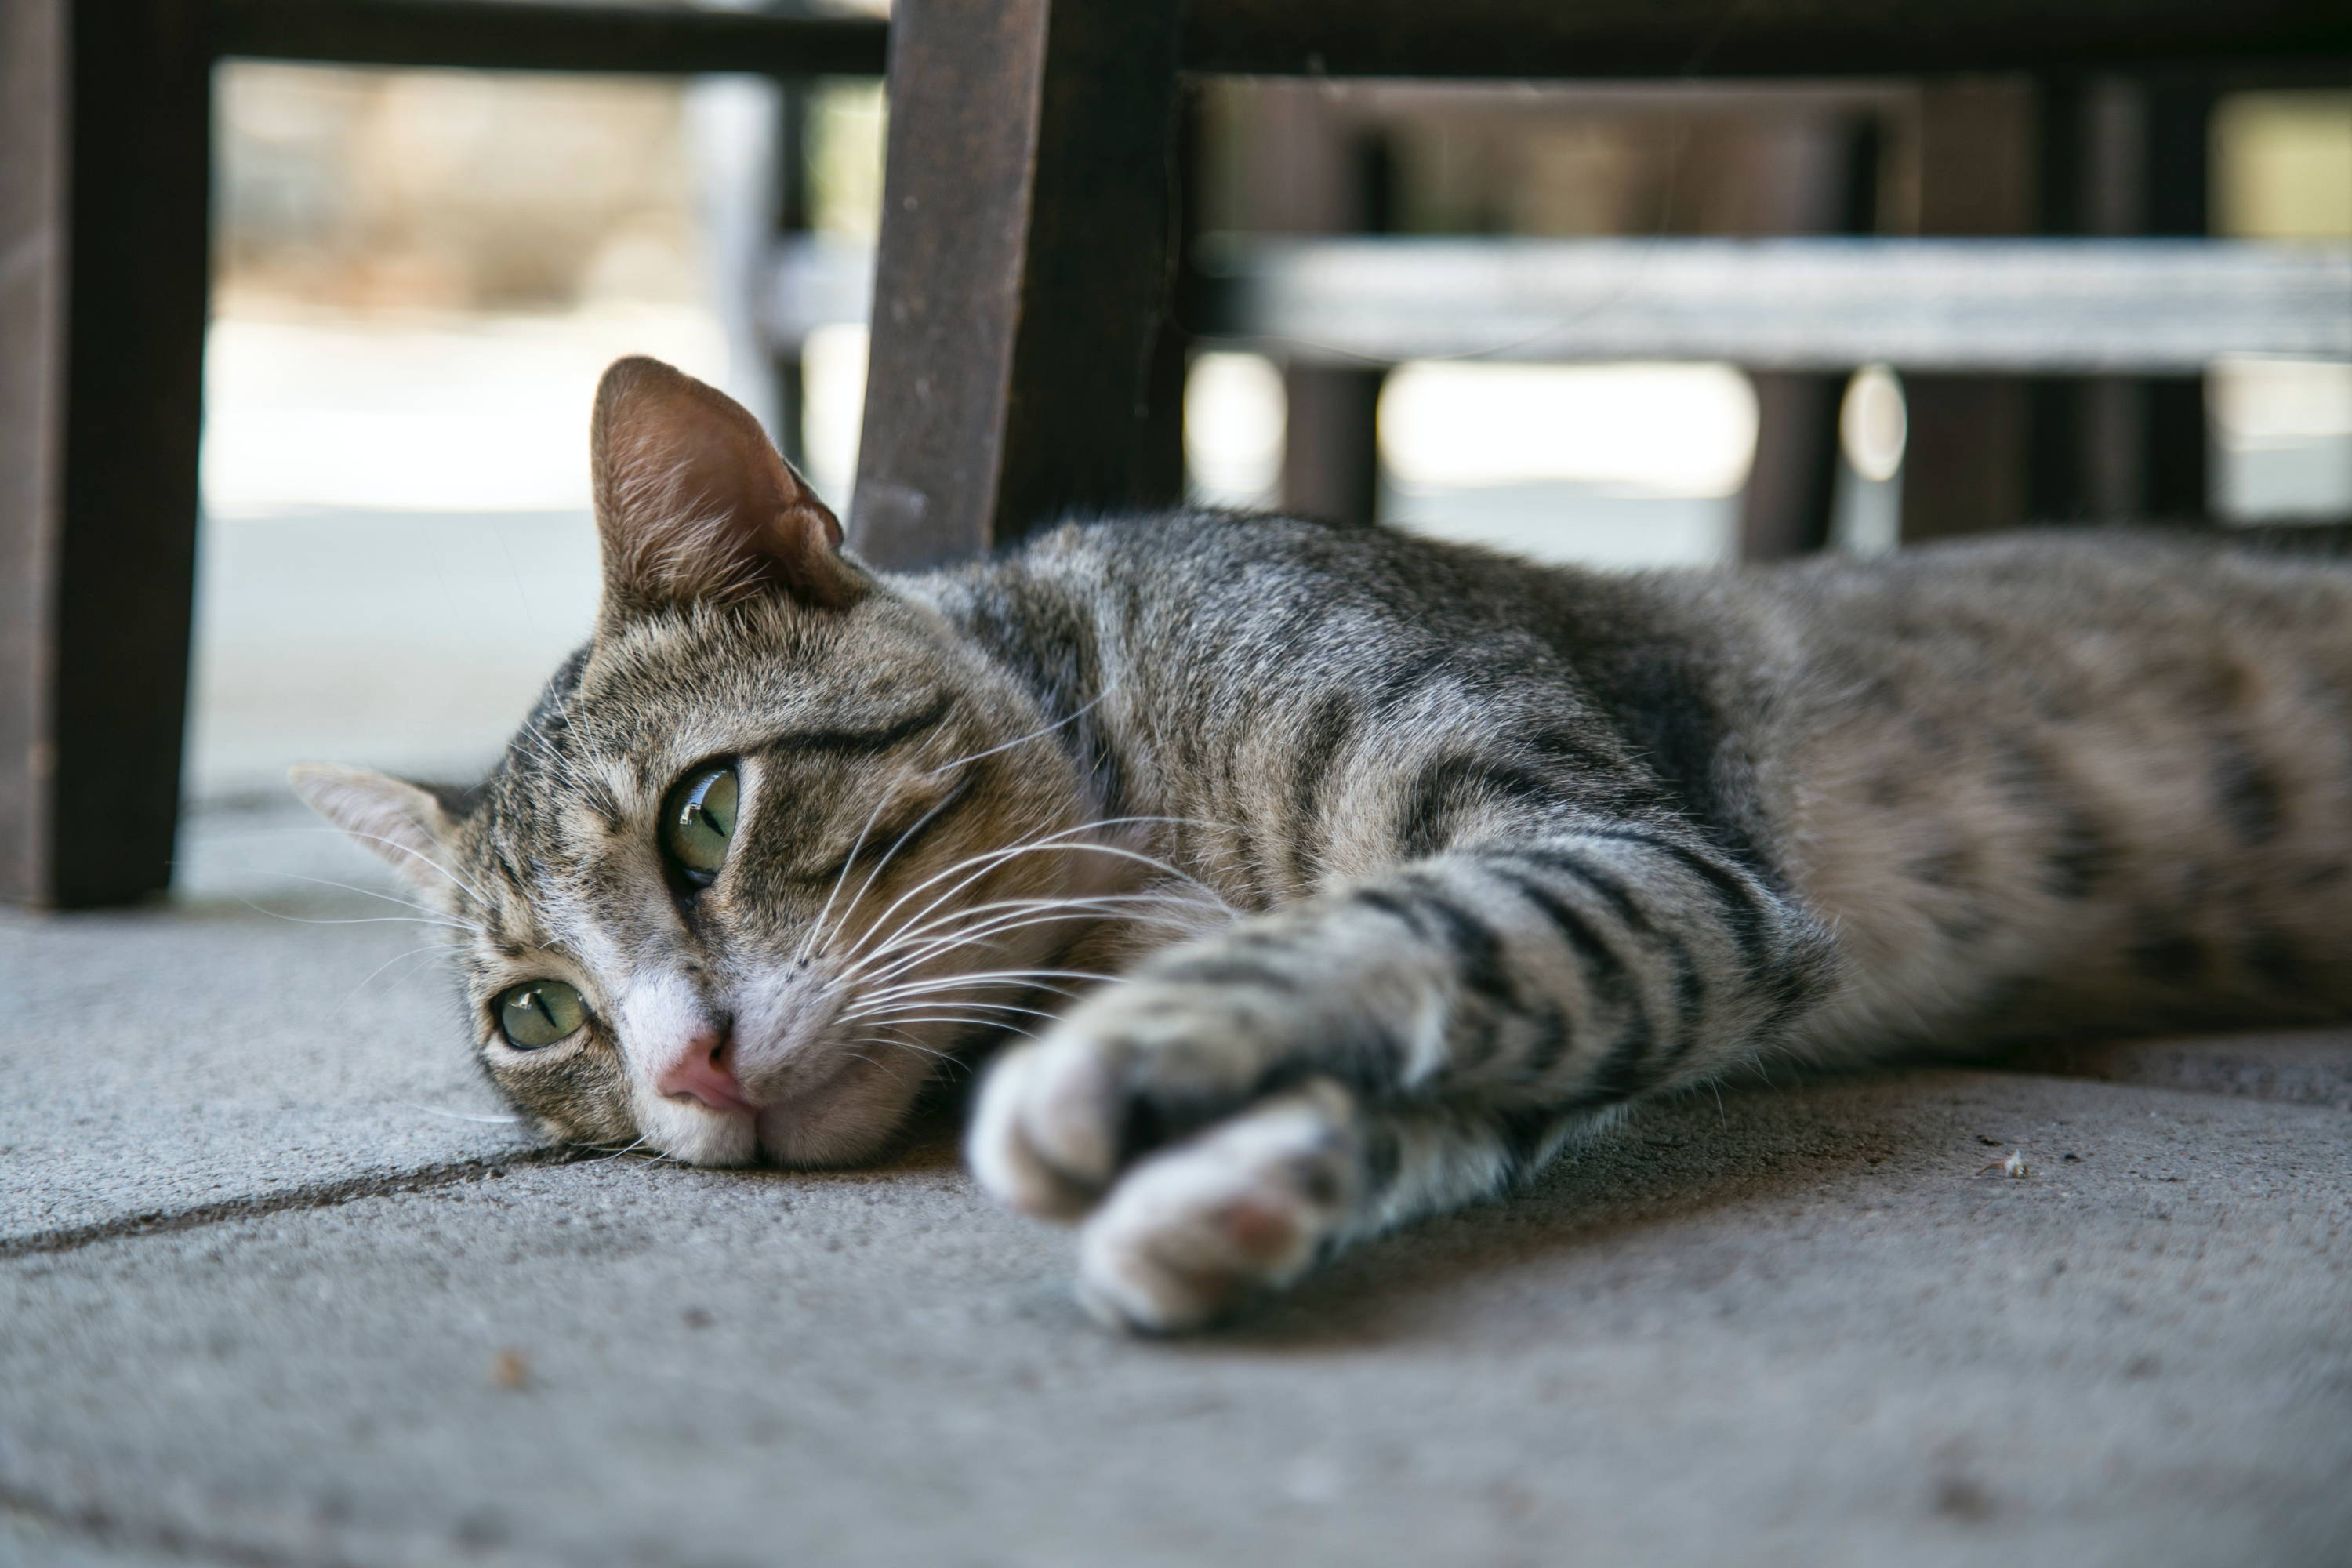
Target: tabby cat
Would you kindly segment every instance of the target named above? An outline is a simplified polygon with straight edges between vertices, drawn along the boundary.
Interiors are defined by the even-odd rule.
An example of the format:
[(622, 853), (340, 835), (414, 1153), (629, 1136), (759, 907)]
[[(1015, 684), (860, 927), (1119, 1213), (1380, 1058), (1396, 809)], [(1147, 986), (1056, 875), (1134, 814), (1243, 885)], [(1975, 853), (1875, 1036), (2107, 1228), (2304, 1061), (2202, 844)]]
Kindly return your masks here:
[(479, 1056), (495, 1085), (549, 1137), (711, 1164), (858, 1163), (884, 1152), (929, 1083), (1009, 1034), (977, 1097), (968, 1153), (984, 1187), (1025, 1212), (1078, 1222), (1080, 1293), (1106, 1319), (1152, 1331), (1197, 1326), (1366, 1236), (1496, 1194), (1634, 1104), (1775, 1057), (1820, 1061), (2209, 1018), (2334, 1019), (2352, 1009), (2352, 568), (2180, 536), (2029, 535), (1858, 563), (1624, 576), (1551, 569), (1373, 528), (1207, 511), (1066, 523), (1003, 555), (917, 575), (882, 575), (843, 550), (841, 529), (734, 403), (663, 364), (632, 358), (604, 376), (592, 432), (604, 592), (592, 641), (562, 668), (486, 784), (459, 791), (332, 767), (296, 771), (305, 798), (383, 854), (450, 922)]

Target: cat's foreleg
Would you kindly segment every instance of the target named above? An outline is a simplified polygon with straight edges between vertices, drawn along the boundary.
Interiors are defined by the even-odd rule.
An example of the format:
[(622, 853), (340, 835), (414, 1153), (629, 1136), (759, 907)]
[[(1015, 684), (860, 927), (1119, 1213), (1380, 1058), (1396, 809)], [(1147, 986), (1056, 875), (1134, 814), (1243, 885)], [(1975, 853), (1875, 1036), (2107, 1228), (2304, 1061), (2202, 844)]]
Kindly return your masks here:
[(1493, 1196), (1540, 1166), (1578, 1133), (1606, 1124), (1612, 1111), (1509, 1112), (1438, 1102), (1370, 1109), (1332, 1080), (1318, 1079), (1255, 1104), (1192, 1139), (1155, 1152), (1130, 1167), (1079, 1230), (1078, 1292), (1089, 1311), (1112, 1325), (1163, 1333), (1198, 1327), (1256, 1295), (1281, 1290), (1348, 1246), (1425, 1215), (1449, 1212)]
[[(1213, 1186), (1213, 1167), (1274, 1166), (1249, 1153), (1284, 1126), (1297, 1139), (1307, 1122), (1275, 1114), (1329, 1091), (1381, 1115), (1419, 1107), (1465, 1135), (1451, 1143), (1469, 1171), (1494, 1139), (1580, 1121), (1646, 1093), (1707, 1077), (1752, 1056), (1805, 1009), (1826, 975), (1826, 944), (1793, 903), (1707, 844), (1663, 825), (1605, 825), (1463, 845), (1371, 882), (1244, 922), (1220, 937), (1163, 954), (1078, 1006), (1044, 1040), (1008, 1055), (983, 1090), (970, 1144), (974, 1168), (992, 1191), (1029, 1212), (1076, 1219), (1109, 1198), (1089, 1235), (1133, 1237), (1154, 1227), (1136, 1215), (1170, 1205), (1177, 1185)], [(1362, 1233), (1350, 1199), (1339, 1204), (1306, 1253), (1277, 1250), (1259, 1282), (1276, 1282), (1327, 1240)], [(1422, 1213), (1493, 1188), (1447, 1177), (1428, 1183)], [(1118, 1249), (1097, 1240), (1089, 1256), (1107, 1260)]]

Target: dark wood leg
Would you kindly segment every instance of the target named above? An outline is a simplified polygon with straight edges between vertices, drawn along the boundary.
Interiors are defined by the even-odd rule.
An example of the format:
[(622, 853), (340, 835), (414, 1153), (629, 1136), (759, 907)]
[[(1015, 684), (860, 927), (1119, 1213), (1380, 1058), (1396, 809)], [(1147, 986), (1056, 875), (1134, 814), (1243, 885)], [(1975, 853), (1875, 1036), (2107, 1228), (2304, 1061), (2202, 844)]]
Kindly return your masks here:
[(851, 529), (857, 548), (882, 566), (909, 566), (984, 549), (1072, 511), (1175, 502), (1169, 476), (1181, 474), (1181, 425), (1155, 405), (1167, 397), (1163, 325), (1171, 286), (1179, 28), (1177, 0), (901, 0), (892, 17), (889, 85), (892, 108), (864, 434)]
[[(1919, 374), (1904, 377), (1908, 429), (1901, 483), (1901, 538), (1907, 543), (2013, 527), (2024, 520), (2031, 404), (2027, 382), (2008, 376)], [(1922, 90), (1918, 127), (1918, 228), (1923, 235), (2011, 235), (2029, 232), (2035, 225), (2034, 93), (2027, 82), (2005, 79), (1934, 84)]]
[[(2210, 135), (2215, 94), (2206, 82), (2150, 83), (2144, 90), (2145, 217), (2141, 232), (2156, 236), (2202, 237), (2210, 231)], [(2146, 515), (2168, 520), (2203, 520), (2210, 511), (2209, 465), (2210, 441), (2204, 381), (2201, 375), (2149, 379), (2142, 384), (2145, 405), (2143, 460)]]
[[(1253, 80), (1229, 86), (1231, 164), (1223, 170), (1224, 227), (1262, 234), (1314, 235), (1383, 233), (1391, 228), (1392, 158), (1387, 135), (1323, 82)], [(1286, 424), (1277, 504), (1291, 514), (1369, 522), (1377, 513), (1379, 465), (1377, 408), (1386, 367), (1289, 364), (1283, 368)]]
[[(779, 83), (775, 173), (775, 229), (779, 241), (805, 234), (812, 221), (808, 160), (811, 89), (804, 81), (786, 80)], [(805, 467), (805, 386), (803, 363), (797, 341), (771, 355), (774, 395), (774, 438), (780, 451), (796, 468)]]
[(1353, 369), (1293, 365), (1283, 374), (1286, 400), (1285, 443), (1280, 479), (1280, 507), (1295, 515), (1358, 522), (1370, 521), (1377, 516), (1379, 479), (1378, 405), (1387, 373), (1381, 368)]
[(71, 908), (131, 902), (168, 888), (178, 809), (196, 531), (196, 466), (206, 293), (210, 51), (204, 6), (184, 0), (0, 0), (0, 893), (14, 900)]
[(1758, 409), (1757, 447), (1741, 500), (1738, 545), (1742, 560), (1779, 560), (1820, 550), (1829, 542), (1839, 462), (1839, 416), (1847, 378), (1833, 375), (1775, 373), (1750, 375)]
[[(1849, 377), (1834, 374), (1762, 373), (1751, 375), (1759, 415), (1755, 457), (1741, 498), (1738, 544), (1743, 560), (1779, 560), (1821, 549), (1830, 541), (1839, 463), (1839, 411)], [(1763, 129), (1749, 139), (1751, 224), (1740, 226), (1760, 232), (1869, 234), (1876, 227), (1879, 135), (1874, 116), (1856, 115)]]
[[(2053, 234), (2201, 236), (2209, 231), (2208, 137), (2214, 93), (2202, 82), (2106, 79), (2080, 88), (2057, 87), (2044, 92), (2042, 231)], [(2054, 379), (2035, 384), (2032, 510), (2036, 520), (2204, 519), (2210, 511), (2207, 414), (2202, 377)]]

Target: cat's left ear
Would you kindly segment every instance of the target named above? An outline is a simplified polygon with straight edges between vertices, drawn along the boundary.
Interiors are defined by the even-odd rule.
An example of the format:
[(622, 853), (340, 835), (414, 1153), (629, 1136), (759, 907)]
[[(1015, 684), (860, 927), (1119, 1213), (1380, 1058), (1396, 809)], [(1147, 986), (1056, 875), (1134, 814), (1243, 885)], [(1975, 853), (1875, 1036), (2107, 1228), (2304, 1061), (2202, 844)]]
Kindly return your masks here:
[(362, 769), (324, 764), (299, 764), (289, 771), (289, 784), (307, 805), (388, 864), (414, 889), (436, 897), (446, 892), (454, 879), (447, 854), (455, 827), (438, 799), (427, 790), (387, 775)]
[(724, 394), (660, 362), (641, 356), (621, 359), (607, 370), (598, 388), (592, 434), (594, 497), (604, 565), (606, 619), (697, 603), (727, 605), (777, 593), (825, 610), (847, 608), (868, 591), (865, 574), (841, 553), (843, 531), (838, 521), (776, 451), (751, 414)]

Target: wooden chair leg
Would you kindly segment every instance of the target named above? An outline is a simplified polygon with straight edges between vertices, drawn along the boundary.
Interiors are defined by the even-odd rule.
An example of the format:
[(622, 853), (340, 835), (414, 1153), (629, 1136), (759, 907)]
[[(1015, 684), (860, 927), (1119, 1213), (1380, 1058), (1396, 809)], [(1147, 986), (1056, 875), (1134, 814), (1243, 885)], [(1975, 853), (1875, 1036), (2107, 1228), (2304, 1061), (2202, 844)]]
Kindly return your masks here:
[[(2143, 89), (2143, 205), (2139, 232), (2154, 236), (2202, 237), (2210, 231), (2209, 142), (2216, 94), (2209, 82), (2198, 81), (2152, 83)], [(2202, 376), (2153, 378), (2142, 384), (2146, 401), (2145, 442), (2141, 455), (2144, 509), (2147, 516), (2172, 520), (2204, 520), (2210, 512), (2208, 417)]]
[[(1230, 102), (1240, 116), (1233, 130), (1241, 154), (1226, 173), (1229, 226), (1253, 233), (1297, 235), (1378, 234), (1390, 230), (1395, 174), (1386, 133), (1318, 81), (1250, 80)], [(1282, 370), (1286, 419), (1277, 504), (1293, 514), (1362, 522), (1377, 515), (1380, 467), (1377, 409), (1387, 372), (1383, 367), (1293, 364)]]
[[(2027, 381), (2015, 376), (1923, 374), (1905, 376), (1907, 435), (1901, 486), (1901, 538), (1907, 543), (2014, 527), (2024, 520), (2031, 405)], [(1923, 235), (2012, 235), (2029, 232), (2035, 226), (2034, 93), (2027, 81), (1994, 79), (1933, 84), (1922, 90), (1918, 128), (1918, 227)]]
[(1773, 373), (1750, 375), (1758, 413), (1755, 453), (1740, 505), (1738, 547), (1741, 559), (1755, 562), (1786, 559), (1822, 549), (1830, 542), (1840, 453), (1839, 416), (1847, 377), (1810, 374)]
[[(1849, 376), (1772, 372), (1750, 375), (1759, 410), (1756, 450), (1740, 503), (1738, 550), (1748, 562), (1781, 559), (1819, 550), (1830, 542), (1840, 457), (1839, 413)], [(1875, 230), (1881, 141), (1875, 114), (1858, 112), (1802, 123), (1754, 129), (1745, 147), (1746, 221), (1736, 226), (1754, 232), (1869, 234)]]
[(186, 0), (0, 0), (0, 897), (60, 908), (128, 903), (168, 888), (178, 811), (194, 562), (203, 342), (206, 299), (210, 57), (204, 6)]
[[(2066, 235), (2202, 237), (2209, 232), (2208, 140), (2214, 94), (2209, 82), (2108, 79), (2080, 88), (2044, 86), (2042, 131), (2043, 232)], [(2035, 521), (2201, 519), (2210, 513), (2207, 415), (2201, 376), (2054, 378), (2036, 384), (2031, 512)]]
[(890, 125), (864, 433), (851, 530), (856, 547), (879, 564), (906, 567), (990, 547), (1072, 510), (1175, 502), (1181, 483), (1181, 383), (1165, 366), (1175, 179), (1179, 0), (901, 0), (893, 14), (889, 63)]

